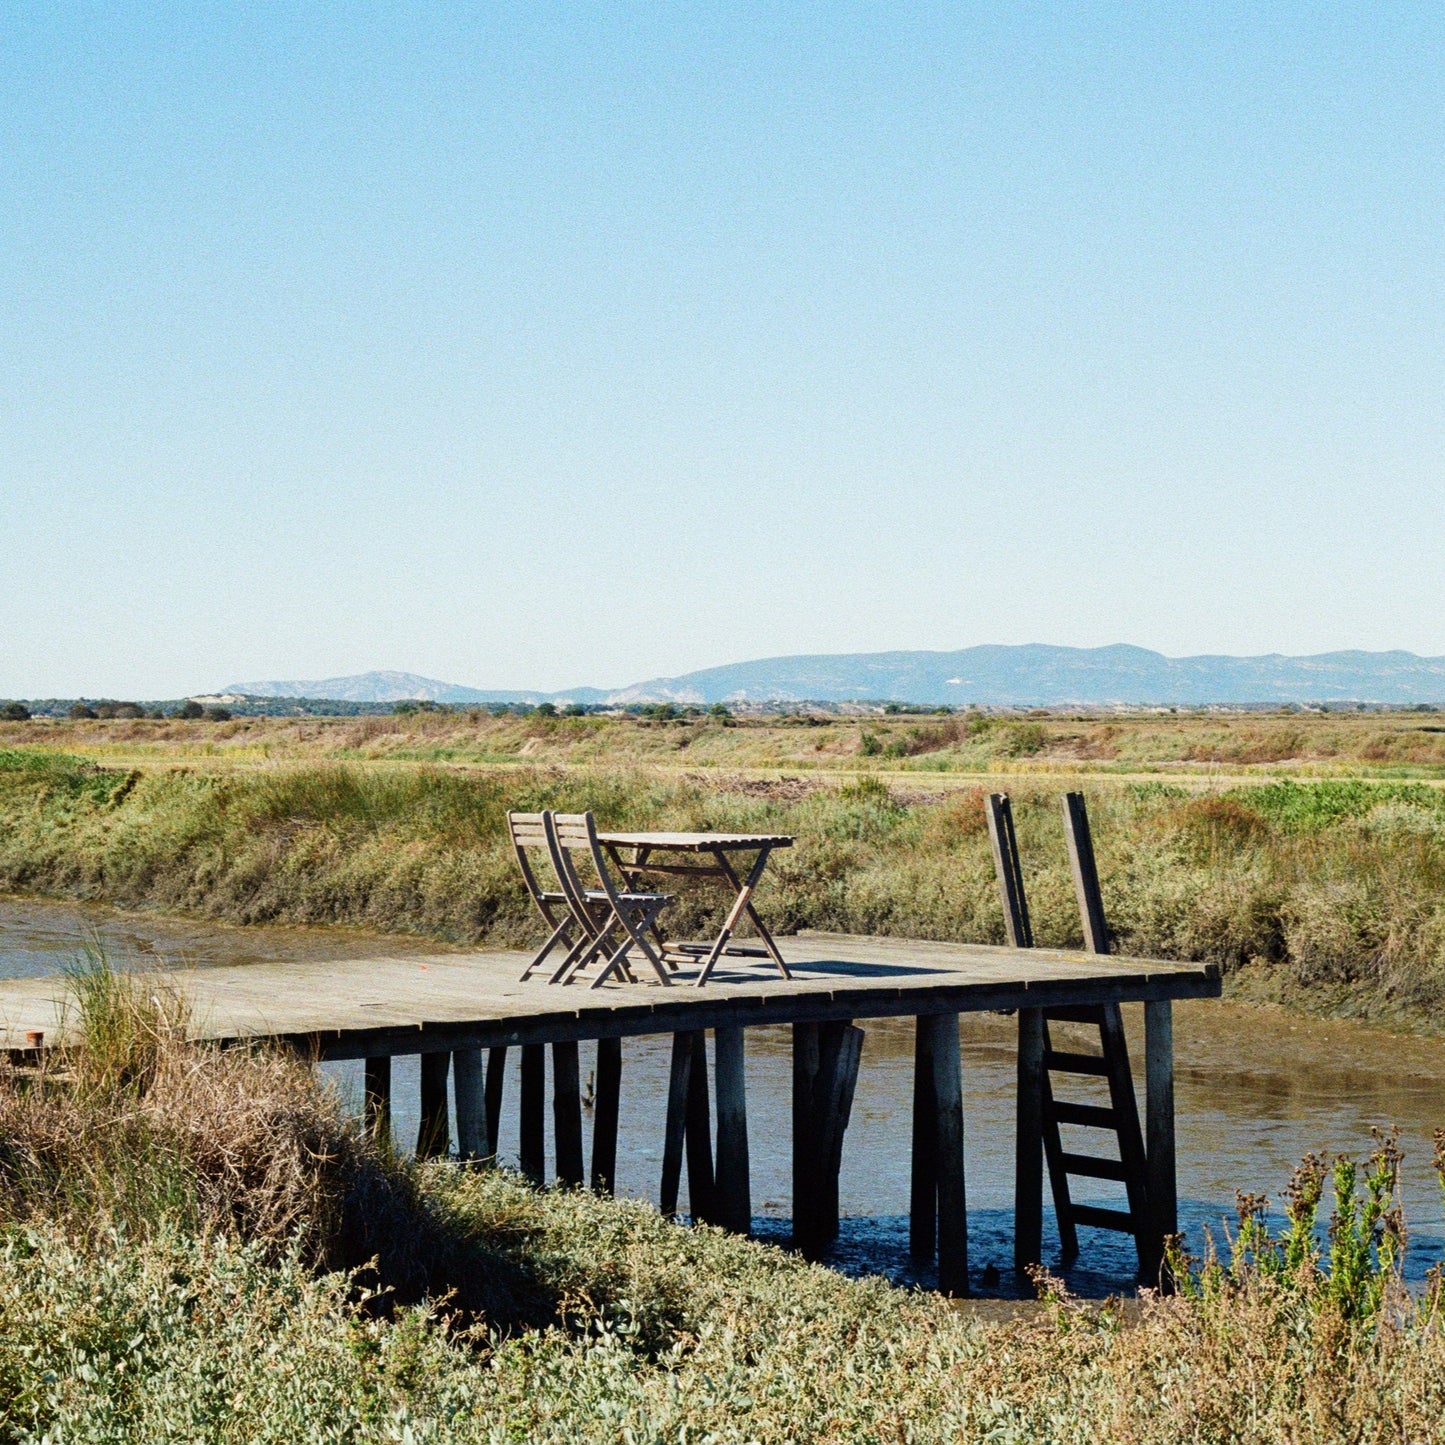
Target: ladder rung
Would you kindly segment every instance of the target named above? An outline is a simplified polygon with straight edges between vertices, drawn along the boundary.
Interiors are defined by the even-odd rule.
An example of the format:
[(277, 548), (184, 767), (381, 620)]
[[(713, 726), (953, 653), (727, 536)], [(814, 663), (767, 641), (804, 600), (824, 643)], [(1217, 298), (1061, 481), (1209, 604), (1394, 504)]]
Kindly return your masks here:
[(1101, 1021), (1102, 1013), (1101, 1007), (1097, 1005), (1078, 1005), (1076, 1006), (1061, 1006), (1048, 1008), (1043, 1011), (1045, 1019), (1049, 1021), (1071, 1022), (1087, 1024), (1097, 1024)]
[(1058, 1123), (1117, 1130), (1117, 1116), (1112, 1107), (1055, 1100), (1052, 1105), (1053, 1116)]
[(1109, 1066), (1107, 1060), (1101, 1055), (1085, 1054), (1047, 1050), (1044, 1055), (1044, 1065), (1046, 1069), (1072, 1073), (1104, 1076), (1108, 1074)]
[(1068, 1174), (1096, 1178), (1122, 1181), (1127, 1178), (1125, 1167), (1122, 1161), (1092, 1156), (1064, 1153), (1059, 1157), (1062, 1166)]
[(1074, 1223), (1115, 1230), (1132, 1234), (1137, 1232), (1133, 1217), (1130, 1212), (1082, 1204), (1074, 1204), (1070, 1207)]

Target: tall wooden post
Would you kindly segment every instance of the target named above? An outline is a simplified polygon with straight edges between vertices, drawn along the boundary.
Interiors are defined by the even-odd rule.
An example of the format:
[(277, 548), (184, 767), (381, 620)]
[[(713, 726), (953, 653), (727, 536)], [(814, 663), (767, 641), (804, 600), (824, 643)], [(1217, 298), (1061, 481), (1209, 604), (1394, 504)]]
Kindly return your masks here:
[(687, 1127), (687, 1113), (692, 1071), (692, 1033), (678, 1032), (673, 1035), (668, 1095), (666, 1107), (662, 1172), (659, 1201), (660, 1212), (667, 1218), (676, 1216)]
[(490, 1158), (494, 1153), (487, 1131), (482, 1053), (480, 1049), (460, 1049), (453, 1052), (452, 1061), (458, 1155), (461, 1160), (475, 1162)]
[(709, 1090), (705, 1031), (695, 1030), (689, 1036), (690, 1069), (686, 1103), (686, 1153), (690, 1210), (693, 1221), (716, 1223), (715, 1179), (711, 1135), (710, 1094)]
[(793, 1072), (792, 1110), (792, 1199), (794, 1247), (808, 1257), (814, 1257), (819, 1251), (818, 1205), (820, 1168), (813, 1108), (814, 1083), (819, 1069), (820, 1047), (820, 1024), (809, 1022), (793, 1024), (792, 1058)]
[(1018, 1011), (1017, 1110), (1015, 1177), (1015, 1268), (1021, 1272), (1042, 1262), (1042, 1246), (1044, 1114), (1046, 1082), (1044, 1066), (1045, 1028), (1042, 1010), (1035, 1008)]
[(620, 1101), (622, 1053), (621, 1039), (605, 1038), (597, 1042), (595, 1096), (593, 1108), (593, 1140), (591, 1170), (591, 1188), (598, 1193), (612, 1194), (615, 1187)]
[(955, 1012), (929, 1016), (937, 1172), (938, 1250), (938, 1278), (940, 1292), (958, 1297), (969, 1293), (964, 1148), (964, 1125), (961, 1092), (961, 1065), (958, 1016)]
[(546, 1054), (544, 1044), (523, 1045), (521, 1053), (519, 1165), (523, 1174), (536, 1185), (545, 1183), (545, 1126), (544, 1122)]
[(937, 1122), (933, 1081), (934, 1032), (932, 1018), (920, 1015), (915, 1021), (915, 1055), (910, 1196), (910, 1252), (915, 1262), (926, 1263), (934, 1260), (937, 1244), (937, 1195), (938, 1189)]
[(580, 1188), (584, 1180), (584, 1170), (580, 1091), (580, 1065), (578, 1040), (572, 1039), (553, 1043), (553, 1111), (557, 1182), (567, 1186)]
[(717, 1142), (714, 1199), (715, 1223), (731, 1231), (745, 1235), (750, 1231), (751, 1209), (745, 1077), (745, 1048), (743, 1027), (715, 1029), (715, 1076), (717, 1103)]
[(1152, 1255), (1146, 1262), (1146, 1277), (1157, 1277), (1162, 1261), (1164, 1238), (1178, 1232), (1177, 1205), (1172, 1007), (1171, 1001), (1145, 1002), (1147, 1196), (1151, 1218)]
[(500, 1125), (504, 1092), (507, 1050), (504, 1045), (488, 1049), (486, 1073), (485, 1102), (487, 1135), (491, 1154), (494, 1158), (500, 1152)]
[(364, 1062), (364, 1125), (368, 1132), (379, 1141), (390, 1139), (391, 1118), (392, 1058), (388, 1055), (367, 1056)]
[(416, 1152), (419, 1158), (445, 1157), (450, 1145), (447, 1088), (447, 1082), (451, 1055), (447, 1050), (420, 1054), (420, 1113)]

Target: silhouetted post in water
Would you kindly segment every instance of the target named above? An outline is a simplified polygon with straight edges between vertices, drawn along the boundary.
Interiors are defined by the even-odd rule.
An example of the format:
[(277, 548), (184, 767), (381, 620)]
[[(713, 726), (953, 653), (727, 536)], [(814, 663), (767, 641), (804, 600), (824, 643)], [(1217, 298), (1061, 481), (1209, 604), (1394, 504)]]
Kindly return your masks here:
[(611, 1038), (597, 1040), (596, 1093), (594, 1103), (593, 1142), (591, 1168), (591, 1187), (599, 1193), (612, 1194), (615, 1183), (619, 1117), (622, 1052), (620, 1039)]
[(519, 1162), (522, 1173), (534, 1183), (539, 1185), (545, 1182), (545, 1141), (544, 1118), (546, 1057), (544, 1044), (523, 1045), (521, 1053)]
[(715, 1223), (736, 1233), (746, 1234), (750, 1231), (751, 1209), (747, 1120), (746, 1111), (744, 1030), (739, 1027), (715, 1029), (715, 1065), (717, 1104), (717, 1145), (714, 1201)]
[(580, 1090), (579, 1044), (575, 1039), (553, 1043), (553, 1100), (556, 1176), (558, 1183), (579, 1188), (584, 1180)]
[(447, 1090), (447, 1080), (451, 1055), (445, 1050), (420, 1054), (420, 1115), (416, 1151), (419, 1158), (441, 1157), (447, 1153), (450, 1144)]
[(838, 1182), (844, 1136), (850, 1117), (864, 1034), (847, 1021), (794, 1025), (793, 1167), (794, 1173), (794, 1244), (808, 1257), (820, 1257), (839, 1234)]
[(494, 1158), (499, 1151), (499, 1136), (504, 1089), (507, 1049), (504, 1045), (490, 1048), (487, 1053), (486, 1094), (485, 1106), (487, 1134), (491, 1154)]
[(1021, 1272), (1042, 1261), (1044, 1114), (1047, 1081), (1044, 1065), (1046, 1031), (1041, 1009), (1020, 1009), (1018, 1017), (1017, 1106), (1015, 1178), (1015, 1268)]
[(1147, 1264), (1148, 1273), (1157, 1277), (1162, 1262), (1163, 1240), (1178, 1231), (1173, 1060), (1172, 1002), (1164, 1000), (1145, 1003), (1146, 1108), (1147, 1197), (1149, 1202), (1155, 1255)]
[(968, 1294), (967, 1221), (964, 1181), (964, 1143), (958, 1014), (944, 1013), (921, 1016), (917, 1021), (912, 1209), (910, 1241), (914, 1256), (922, 1261), (932, 1257), (936, 1231), (939, 1291), (949, 1295)]
[(926, 1016), (919, 1016), (915, 1022), (915, 1052), (910, 1201), (910, 1252), (916, 1262), (925, 1263), (934, 1260), (937, 1242), (937, 1132), (933, 1082), (933, 1031)]
[(716, 1223), (716, 1205), (705, 1031), (698, 1030), (690, 1034), (690, 1064), (686, 1103), (686, 1147), (690, 1209), (693, 1220)]
[(389, 1055), (367, 1056), (364, 1061), (364, 1121), (367, 1131), (379, 1140), (389, 1138), (391, 1126), (391, 1093), (392, 1061)]
[(479, 1161), (490, 1157), (495, 1151), (490, 1142), (487, 1126), (482, 1054), (481, 1049), (461, 1049), (454, 1051), (452, 1058), (458, 1156), (465, 1161)]
[(659, 1200), (660, 1212), (670, 1219), (676, 1215), (686, 1132), (688, 1099), (692, 1065), (692, 1032), (678, 1032), (673, 1035), (668, 1095), (665, 1120), (663, 1161)]

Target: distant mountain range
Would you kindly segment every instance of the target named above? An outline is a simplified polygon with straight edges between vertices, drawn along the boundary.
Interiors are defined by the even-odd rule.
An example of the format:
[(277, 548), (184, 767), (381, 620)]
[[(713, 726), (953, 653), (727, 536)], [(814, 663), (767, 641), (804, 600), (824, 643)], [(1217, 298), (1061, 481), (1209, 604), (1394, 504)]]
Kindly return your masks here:
[(1400, 704), (1445, 702), (1445, 657), (1424, 657), (1408, 652), (1344, 651), (1297, 657), (1274, 654), (1251, 657), (1209, 655), (1175, 658), (1127, 644), (1085, 649), (1034, 644), (1015, 646), (988, 645), (947, 652), (910, 651), (777, 657), (706, 669), (609, 690), (587, 687), (554, 693), (471, 688), (401, 672), (374, 672), (339, 678), (230, 684), (224, 692), (259, 697), (301, 697), (383, 703), (417, 698), (452, 704), (570, 702), (589, 704), (846, 701), (871, 700), (932, 704), (1026, 706), (1159, 704), (1168, 705), (1341, 702)]

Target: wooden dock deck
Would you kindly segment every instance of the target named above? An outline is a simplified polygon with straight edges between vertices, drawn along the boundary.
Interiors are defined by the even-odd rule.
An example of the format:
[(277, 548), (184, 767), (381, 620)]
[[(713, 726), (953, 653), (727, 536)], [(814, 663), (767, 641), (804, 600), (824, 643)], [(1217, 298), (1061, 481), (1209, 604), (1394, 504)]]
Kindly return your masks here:
[[(369, 1112), (380, 1122), (388, 1112), (392, 1055), (422, 1055), (422, 1151), (487, 1157), (499, 1117), (504, 1050), (522, 1048), (522, 1165), (539, 1179), (544, 1169), (545, 1047), (553, 1048), (555, 1170), (561, 1183), (583, 1183), (577, 1046), (599, 1039), (592, 1184), (607, 1189), (615, 1159), (623, 1037), (673, 1034), (673, 1064), (661, 1189), (663, 1209), (675, 1209), (684, 1153), (694, 1214), (745, 1231), (751, 1218), (743, 1060), (746, 1027), (790, 1024), (794, 1030), (794, 1227), (801, 1247), (819, 1253), (836, 1233), (838, 1167), (862, 1042), (858, 1019), (914, 1016), (918, 1021), (913, 1180), (914, 1253), (939, 1259), (940, 1288), (962, 1294), (968, 1285), (958, 1014), (979, 1011), (1019, 1011), (1020, 1041), (1016, 1263), (1038, 1260), (1044, 1155), (1052, 1176), (1059, 1158), (1129, 1184), (1132, 1213), (1072, 1206), (1078, 1221), (1134, 1231), (1145, 1272), (1157, 1271), (1160, 1242), (1172, 1230), (1175, 1211), (1171, 1002), (1220, 994), (1218, 969), (1111, 955), (808, 933), (780, 940), (794, 977), (784, 981), (766, 960), (724, 959), (703, 989), (682, 969), (674, 986), (613, 983), (599, 989), (518, 981), (527, 953), (487, 952), (159, 971), (147, 977), (186, 1000), (195, 1037), (224, 1043), (274, 1038), (318, 1059), (365, 1059)], [(1147, 1157), (1117, 1161), (1062, 1154), (1050, 1111), (1049, 1068), (1105, 1076), (1101, 1057), (1050, 1051), (1046, 1021), (1096, 1012), (1114, 1017), (1124, 1001), (1146, 1004)], [(0, 981), (0, 1045), (16, 1052), (65, 1045), (75, 1024), (64, 1003), (63, 978)], [(712, 1145), (704, 1030), (715, 1030), (716, 1152)], [(1113, 1105), (1133, 1110), (1132, 1092), (1115, 1079)], [(1100, 1105), (1078, 1105), (1076, 1123), (1111, 1113)], [(448, 1113), (448, 1072), (454, 1073), (455, 1130)]]

